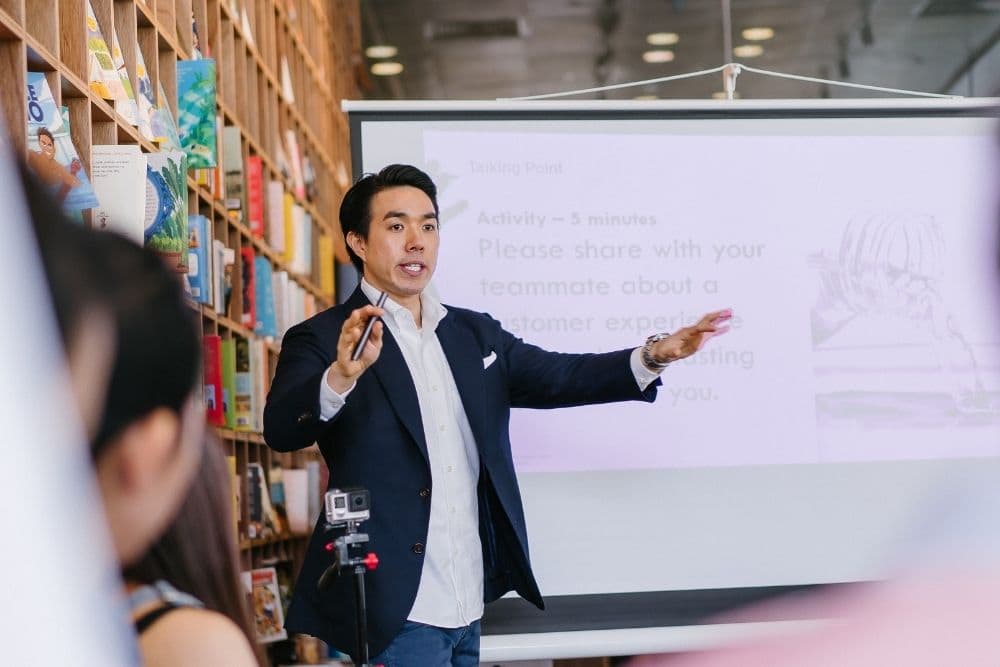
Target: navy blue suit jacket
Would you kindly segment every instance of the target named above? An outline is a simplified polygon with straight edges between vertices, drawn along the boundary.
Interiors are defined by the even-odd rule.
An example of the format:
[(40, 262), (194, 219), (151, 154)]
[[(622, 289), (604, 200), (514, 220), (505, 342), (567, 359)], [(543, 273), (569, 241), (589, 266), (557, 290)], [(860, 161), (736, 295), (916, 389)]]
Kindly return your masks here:
[[(397, 343), (385, 327), (380, 358), (358, 380), (343, 409), (329, 422), (320, 421), (319, 391), (322, 375), (336, 358), (336, 345), (343, 323), (352, 311), (369, 303), (359, 288), (345, 303), (329, 309), (292, 328), (285, 335), (264, 415), (264, 433), (267, 444), (277, 451), (293, 451), (317, 442), (330, 470), (330, 487), (363, 486), (371, 492), (371, 519), (361, 526), (370, 536), (369, 548), (379, 554), (380, 566), (366, 577), (370, 655), (379, 654), (399, 631), (415, 600), (429, 525), (431, 476), (416, 390)], [(566, 354), (549, 352), (525, 343), (506, 331), (488, 315), (446, 305), (448, 311), (436, 331), (449, 364), (477, 444), (481, 465), (478, 489), (486, 603), (512, 590), (540, 608), (544, 606), (530, 567), (524, 515), (511, 454), (509, 419), (511, 407), (550, 408), (628, 400), (654, 401), (659, 380), (641, 392), (630, 369), (629, 350), (600, 354)], [(347, 653), (355, 654), (355, 619), (352, 577), (344, 573), (325, 591), (319, 592), (316, 581), (333, 560), (323, 546), (330, 539), (319, 516), (292, 599), (286, 625), (289, 630), (314, 635)], [(496, 361), (485, 369), (483, 359), (495, 352)]]

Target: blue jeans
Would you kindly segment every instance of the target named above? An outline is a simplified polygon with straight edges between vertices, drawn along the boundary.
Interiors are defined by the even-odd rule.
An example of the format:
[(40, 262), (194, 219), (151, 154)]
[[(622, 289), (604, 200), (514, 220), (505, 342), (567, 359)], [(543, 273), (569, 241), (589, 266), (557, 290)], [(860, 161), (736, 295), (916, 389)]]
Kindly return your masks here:
[(370, 660), (372, 666), (382, 665), (386, 667), (478, 667), (480, 647), (480, 622), (476, 621), (468, 626), (457, 628), (442, 628), (409, 621), (405, 621), (401, 630), (384, 651)]

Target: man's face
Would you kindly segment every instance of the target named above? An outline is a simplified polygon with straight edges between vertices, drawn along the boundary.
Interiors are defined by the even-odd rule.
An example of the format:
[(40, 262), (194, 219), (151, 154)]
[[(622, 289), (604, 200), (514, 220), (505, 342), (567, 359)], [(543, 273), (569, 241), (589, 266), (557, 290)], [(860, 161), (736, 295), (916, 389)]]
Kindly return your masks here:
[(364, 261), (364, 278), (379, 290), (386, 291), (396, 302), (405, 305), (414, 303), (430, 280), (435, 269), (439, 243), (438, 222), (432, 201), (424, 192), (412, 186), (400, 186), (386, 189), (375, 195), (370, 204), (371, 218), (367, 240), (351, 234), (348, 239), (354, 252)]
[(40, 134), (38, 137), (39, 148), (44, 154), (51, 158), (55, 156), (55, 148), (52, 140), (47, 134)]

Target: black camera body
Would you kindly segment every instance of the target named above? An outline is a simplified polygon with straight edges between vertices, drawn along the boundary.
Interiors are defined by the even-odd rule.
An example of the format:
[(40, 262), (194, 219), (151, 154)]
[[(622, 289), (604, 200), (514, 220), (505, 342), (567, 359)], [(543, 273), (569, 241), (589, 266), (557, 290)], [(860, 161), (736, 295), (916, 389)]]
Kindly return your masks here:
[(368, 490), (360, 487), (346, 487), (342, 489), (332, 489), (327, 491), (325, 495), (325, 511), (327, 523), (331, 526), (340, 526), (353, 522), (358, 523), (370, 519), (370, 496)]

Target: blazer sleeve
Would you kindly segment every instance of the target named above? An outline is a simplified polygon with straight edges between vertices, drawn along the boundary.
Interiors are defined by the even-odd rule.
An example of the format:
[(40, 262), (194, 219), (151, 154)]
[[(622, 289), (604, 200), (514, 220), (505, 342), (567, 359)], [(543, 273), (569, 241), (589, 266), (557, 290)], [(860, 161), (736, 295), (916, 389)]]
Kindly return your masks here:
[(633, 400), (651, 402), (655, 400), (660, 380), (653, 381), (644, 391), (640, 389), (630, 366), (631, 348), (614, 352), (576, 354), (552, 352), (527, 343), (499, 327), (500, 346), (506, 360), (511, 407), (555, 408)]
[(319, 390), (323, 375), (333, 360), (311, 322), (307, 321), (290, 329), (284, 336), (275, 374), (268, 394), (264, 411), (264, 435), (267, 445), (275, 450), (284, 452), (301, 449), (312, 445), (335, 418), (327, 422), (320, 421)]

